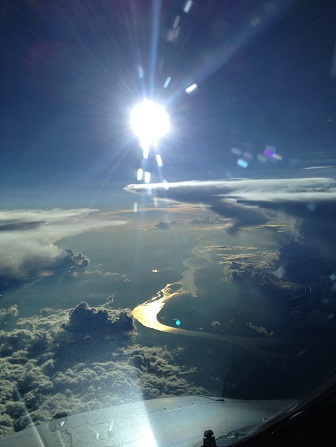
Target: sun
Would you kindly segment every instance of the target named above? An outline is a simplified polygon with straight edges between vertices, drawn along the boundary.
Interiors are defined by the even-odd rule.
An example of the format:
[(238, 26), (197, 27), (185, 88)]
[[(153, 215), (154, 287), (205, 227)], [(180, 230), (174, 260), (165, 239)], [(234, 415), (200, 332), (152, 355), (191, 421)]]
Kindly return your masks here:
[(139, 139), (143, 149), (157, 143), (159, 139), (166, 135), (170, 129), (170, 123), (169, 116), (162, 105), (150, 100), (145, 100), (133, 108), (131, 115), (131, 126), (136, 135)]

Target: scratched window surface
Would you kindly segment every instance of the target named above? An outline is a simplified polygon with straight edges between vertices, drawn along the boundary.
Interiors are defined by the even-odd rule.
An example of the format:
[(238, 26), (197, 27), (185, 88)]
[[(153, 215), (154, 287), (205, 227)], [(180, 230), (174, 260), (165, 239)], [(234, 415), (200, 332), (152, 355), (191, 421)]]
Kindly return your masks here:
[(336, 367), (336, 226), (335, 142), (336, 134), (336, 4), (331, 0), (323, 2), (292, 0), (192, 0), (103, 0), (99, 2), (29, 1), (5, 0), (1, 13), (0, 254), (0, 441), (10, 434), (51, 420), (56, 415), (69, 415), (171, 396), (204, 396), (244, 400), (299, 400), (326, 384)]

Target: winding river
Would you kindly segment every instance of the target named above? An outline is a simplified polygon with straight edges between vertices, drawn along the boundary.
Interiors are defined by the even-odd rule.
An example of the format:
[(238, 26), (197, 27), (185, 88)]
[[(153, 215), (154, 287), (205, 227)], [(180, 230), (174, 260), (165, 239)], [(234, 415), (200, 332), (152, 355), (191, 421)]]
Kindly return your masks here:
[(251, 337), (227, 335), (192, 330), (188, 330), (163, 324), (158, 321), (157, 316), (169, 299), (181, 297), (181, 300), (187, 294), (197, 297), (197, 288), (195, 282), (195, 271), (213, 263), (209, 253), (204, 246), (197, 246), (191, 251), (195, 257), (186, 259), (183, 263), (186, 269), (182, 274), (182, 278), (178, 281), (174, 283), (168, 284), (149, 300), (141, 304), (134, 308), (132, 314), (135, 319), (145, 327), (159, 331), (184, 336), (211, 339), (231, 343), (244, 348), (261, 355), (266, 355), (272, 357), (282, 357), (285, 355), (272, 353), (269, 347), (298, 343), (297, 338), (283, 337)]

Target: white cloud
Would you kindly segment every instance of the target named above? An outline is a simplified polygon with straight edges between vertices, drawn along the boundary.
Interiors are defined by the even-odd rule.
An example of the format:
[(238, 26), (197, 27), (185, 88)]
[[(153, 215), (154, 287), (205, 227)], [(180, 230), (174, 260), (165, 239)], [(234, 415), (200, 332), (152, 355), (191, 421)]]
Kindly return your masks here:
[(0, 211), (0, 277), (11, 279), (21, 279), (27, 277), (32, 277), (51, 273), (56, 269), (60, 267), (63, 261), (69, 261), (69, 254), (57, 247), (55, 243), (64, 238), (87, 231), (103, 229), (116, 225), (122, 225), (126, 221), (114, 221), (109, 217), (99, 213), (95, 210), (85, 209), (72, 209), (68, 210), (56, 209), (49, 210), (24, 210)]
[(150, 194), (157, 197), (187, 203), (203, 203), (222, 216), (233, 219), (233, 228), (262, 224), (276, 216), (287, 217), (313, 218), (317, 220), (322, 219), (336, 211), (336, 184), (334, 179), (326, 178), (296, 178), (292, 179), (241, 179), (206, 181), (194, 181), (158, 184), (138, 184), (128, 185), (126, 191), (144, 194)]

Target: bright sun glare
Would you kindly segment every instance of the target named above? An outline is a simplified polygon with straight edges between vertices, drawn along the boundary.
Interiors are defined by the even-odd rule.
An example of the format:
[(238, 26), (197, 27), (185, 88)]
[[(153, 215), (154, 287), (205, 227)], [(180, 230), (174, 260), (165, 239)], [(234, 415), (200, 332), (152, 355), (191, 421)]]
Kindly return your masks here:
[(141, 142), (142, 146), (148, 146), (155, 143), (162, 137), (168, 133), (170, 128), (169, 116), (161, 105), (149, 100), (144, 100), (133, 109), (131, 116), (131, 125), (133, 130)]

